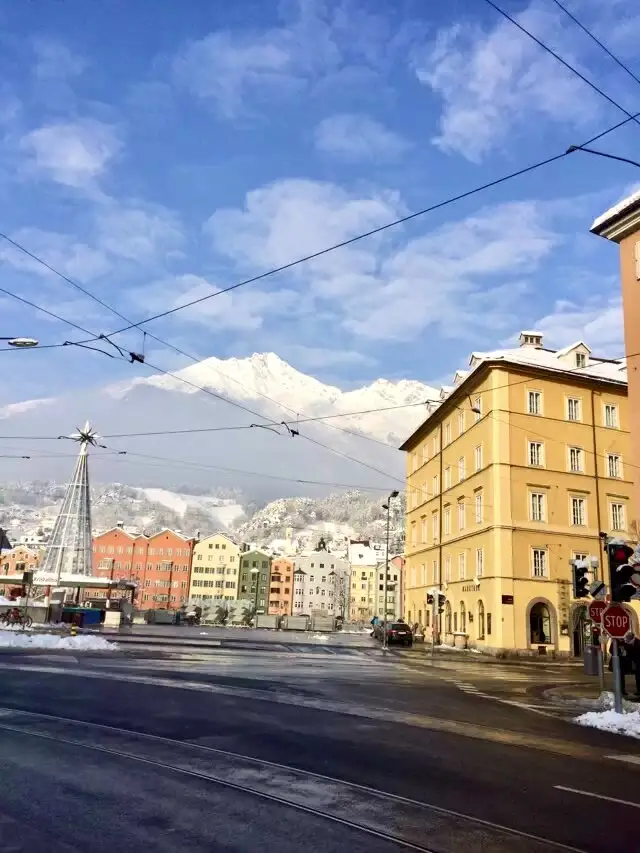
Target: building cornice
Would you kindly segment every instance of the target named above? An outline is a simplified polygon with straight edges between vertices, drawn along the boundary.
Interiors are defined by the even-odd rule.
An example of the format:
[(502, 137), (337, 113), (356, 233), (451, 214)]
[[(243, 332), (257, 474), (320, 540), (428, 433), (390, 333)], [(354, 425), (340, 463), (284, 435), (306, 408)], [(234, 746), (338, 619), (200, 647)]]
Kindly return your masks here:
[(637, 198), (631, 206), (622, 211), (613, 213), (611, 216), (605, 216), (600, 218), (595, 221), (590, 230), (592, 233), (617, 243), (621, 242), (627, 236), (640, 230), (640, 198)]

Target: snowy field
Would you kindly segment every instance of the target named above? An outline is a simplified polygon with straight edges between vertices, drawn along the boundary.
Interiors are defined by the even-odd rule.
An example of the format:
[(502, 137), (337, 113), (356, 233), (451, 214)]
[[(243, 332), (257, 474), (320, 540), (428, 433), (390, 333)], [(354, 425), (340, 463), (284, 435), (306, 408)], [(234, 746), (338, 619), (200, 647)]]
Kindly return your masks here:
[(110, 642), (101, 637), (85, 635), (69, 636), (62, 636), (54, 634), (32, 632), (25, 632), (21, 630), (9, 629), (0, 631), (0, 648), (38, 649), (55, 650), (90, 651), (117, 651), (119, 647), (116, 643)]

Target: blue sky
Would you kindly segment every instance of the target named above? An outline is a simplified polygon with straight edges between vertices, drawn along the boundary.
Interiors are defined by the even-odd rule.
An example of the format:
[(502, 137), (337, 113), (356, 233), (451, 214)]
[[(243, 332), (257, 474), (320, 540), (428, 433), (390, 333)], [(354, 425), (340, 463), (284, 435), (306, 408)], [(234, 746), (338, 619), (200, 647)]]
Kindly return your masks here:
[[(479, 0), (457, 0), (447, 3), (302, 1), (281, 3), (144, 0), (101, 3), (0, 2), (0, 228), (135, 321), (338, 241), (565, 149), (625, 117)], [(634, 168), (578, 153), (558, 163), (306, 265), (148, 325), (150, 330), (197, 356), (240, 357), (256, 351), (274, 351), (302, 371), (347, 387), (383, 376), (442, 381), (465, 363), (468, 353), (514, 341), (520, 328), (540, 327), (553, 347), (584, 337), (597, 354), (622, 355), (617, 248), (587, 233), (593, 218), (636, 186), (640, 176)], [(3, 403), (117, 380), (144, 370), (72, 348), (4, 354)], [(507, 10), (632, 112), (640, 110), (640, 88), (549, 0), (501, 0)], [(122, 321), (0, 241), (0, 285), (98, 333), (118, 329)], [(620, 58), (635, 66), (640, 19), (623, 0), (578, 0), (567, 4)], [(34, 335), (47, 344), (75, 338), (78, 332), (2, 295), (2, 334)], [(602, 150), (637, 158), (640, 127), (631, 124), (597, 143)], [(186, 364), (179, 356), (150, 342), (150, 358), (169, 370)], [(141, 334), (118, 339), (129, 348), (141, 348)]]

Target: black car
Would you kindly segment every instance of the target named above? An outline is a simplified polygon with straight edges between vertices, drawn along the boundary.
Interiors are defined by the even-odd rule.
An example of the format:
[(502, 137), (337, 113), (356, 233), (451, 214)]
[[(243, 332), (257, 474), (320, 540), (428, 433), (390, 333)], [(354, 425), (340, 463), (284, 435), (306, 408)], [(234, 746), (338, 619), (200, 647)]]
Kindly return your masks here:
[(397, 621), (392, 623), (388, 623), (386, 627), (387, 644), (390, 645), (395, 643), (409, 646), (413, 646), (413, 634), (411, 628), (407, 623), (401, 621)]

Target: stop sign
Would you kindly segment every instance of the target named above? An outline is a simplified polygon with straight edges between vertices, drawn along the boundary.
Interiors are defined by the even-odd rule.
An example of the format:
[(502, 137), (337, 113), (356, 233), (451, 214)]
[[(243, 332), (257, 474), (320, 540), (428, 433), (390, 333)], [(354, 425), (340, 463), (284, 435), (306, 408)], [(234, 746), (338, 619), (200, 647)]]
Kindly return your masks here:
[(632, 624), (631, 617), (628, 611), (620, 604), (612, 603), (602, 612), (602, 626), (604, 631), (613, 639), (623, 639), (632, 629)]
[(602, 614), (608, 605), (605, 601), (599, 600), (594, 600), (589, 604), (588, 611), (591, 621), (595, 624), (600, 625), (602, 621)]

